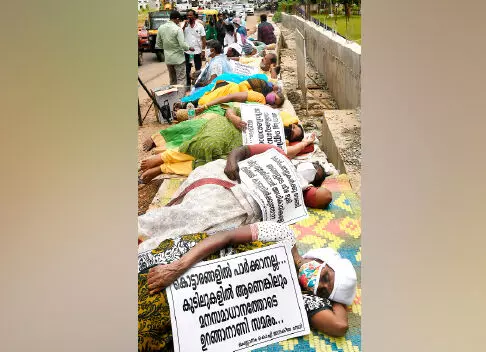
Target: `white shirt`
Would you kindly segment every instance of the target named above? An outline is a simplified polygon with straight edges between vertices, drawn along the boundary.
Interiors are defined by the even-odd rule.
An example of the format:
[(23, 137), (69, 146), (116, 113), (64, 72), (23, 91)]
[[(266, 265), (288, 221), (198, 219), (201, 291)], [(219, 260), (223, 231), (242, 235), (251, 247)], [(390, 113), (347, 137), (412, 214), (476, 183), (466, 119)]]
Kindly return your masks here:
[(233, 35), (227, 33), (224, 38), (224, 47), (228, 46), (234, 43), (235, 43), (235, 39)]
[(244, 45), (241, 33), (235, 32), (236, 36), (236, 41), (239, 45), (243, 46)]
[(193, 52), (189, 51), (186, 51), (187, 54), (200, 54), (202, 51), (202, 41), (201, 37), (206, 36), (206, 33), (204, 27), (200, 22), (196, 21), (193, 28), (189, 23), (184, 30), (185, 41), (189, 46), (195, 49)]

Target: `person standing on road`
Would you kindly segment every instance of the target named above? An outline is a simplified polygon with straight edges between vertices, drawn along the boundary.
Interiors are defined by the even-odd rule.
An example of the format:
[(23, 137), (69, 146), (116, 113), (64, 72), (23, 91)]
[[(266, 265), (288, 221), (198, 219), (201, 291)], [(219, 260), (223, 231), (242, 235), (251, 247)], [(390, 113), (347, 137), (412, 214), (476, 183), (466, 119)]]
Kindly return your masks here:
[(274, 29), (273, 25), (267, 22), (267, 15), (263, 13), (260, 17), (261, 22), (258, 26), (258, 33), (257, 40), (266, 44), (267, 45), (271, 44), (276, 43), (276, 37), (274, 33)]
[(216, 28), (217, 36), (217, 40), (222, 44), (220, 45), (224, 46), (224, 40), (226, 33), (226, 26), (224, 22), (224, 17), (222, 13), (219, 13), (218, 15), (218, 19), (215, 26)]
[(217, 40), (217, 31), (215, 27), (214, 19), (212, 18), (210, 18), (209, 22), (206, 28), (206, 42), (207, 42), (212, 39)]
[(225, 25), (225, 30), (226, 28), (225, 34), (226, 32), (223, 42), (223, 47), (226, 47), (236, 42), (235, 35), (234, 26), (230, 24), (229, 25)]
[(178, 11), (172, 11), (170, 14), (170, 20), (159, 27), (156, 39), (156, 49), (164, 49), (165, 61), (169, 73), (170, 83), (172, 85), (186, 85), (186, 80), (185, 61), (184, 50), (194, 51), (194, 48), (189, 46), (184, 40), (184, 37), (182, 29), (179, 25), (181, 16)]
[(190, 76), (192, 65), (191, 59), (190, 55), (193, 54), (194, 59), (195, 71), (200, 70), (202, 66), (202, 60), (204, 57), (206, 46), (206, 33), (204, 27), (200, 22), (196, 21), (196, 12), (192, 9), (187, 12), (187, 19), (183, 27), (184, 35), (186, 43), (193, 47), (194, 51), (185, 51), (186, 69), (186, 75), (187, 85), (190, 86), (191, 84)]
[(241, 19), (237, 17), (232, 20), (232, 22), (235, 27), (235, 36), (236, 42), (240, 44), (240, 45), (244, 45), (246, 43), (247, 33), (246, 28), (241, 25)]

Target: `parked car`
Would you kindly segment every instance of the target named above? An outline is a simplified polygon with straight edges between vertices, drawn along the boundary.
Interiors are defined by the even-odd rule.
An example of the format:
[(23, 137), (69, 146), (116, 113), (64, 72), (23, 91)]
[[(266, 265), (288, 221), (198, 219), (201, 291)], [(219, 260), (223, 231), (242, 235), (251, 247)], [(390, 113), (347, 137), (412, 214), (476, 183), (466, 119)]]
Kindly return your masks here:
[(236, 16), (241, 17), (238, 15), (242, 13), (246, 13), (245, 10), (245, 5), (241, 4), (233, 4), (232, 7), (232, 9)]
[(176, 6), (176, 10), (180, 12), (183, 11), (187, 11), (192, 8), (192, 4), (191, 1), (187, 0), (177, 0)]
[(252, 4), (248, 4), (245, 6), (246, 12), (246, 14), (249, 15), (254, 15), (254, 5)]

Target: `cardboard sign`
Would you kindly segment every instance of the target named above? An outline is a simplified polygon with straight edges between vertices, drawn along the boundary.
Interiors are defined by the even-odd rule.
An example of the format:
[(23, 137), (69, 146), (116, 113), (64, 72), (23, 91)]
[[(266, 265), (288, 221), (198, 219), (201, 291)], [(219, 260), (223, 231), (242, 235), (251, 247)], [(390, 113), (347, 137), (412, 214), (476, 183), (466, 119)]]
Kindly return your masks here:
[(244, 120), (247, 124), (247, 128), (242, 133), (243, 141), (243, 145), (266, 144), (275, 145), (287, 153), (283, 123), (280, 117), (280, 112), (277, 110), (261, 104), (240, 104), (242, 122)]
[(174, 106), (184, 95), (184, 86), (174, 85), (170, 86), (156, 88), (152, 90), (154, 96), (157, 102), (163, 110), (161, 111), (156, 107), (155, 107), (157, 118), (160, 123), (170, 123), (175, 117)]
[(232, 72), (237, 74), (249, 76), (257, 74), (260, 70), (256, 67), (240, 63), (240, 62), (234, 60), (230, 60), (230, 65), (232, 69)]
[(286, 224), (292, 224), (309, 216), (304, 202), (302, 188), (295, 168), (292, 164), (289, 159), (274, 149), (270, 149), (264, 153), (256, 155), (238, 163), (241, 182), (247, 187), (252, 197), (256, 200), (260, 207), (264, 221), (273, 221)]
[(284, 243), (278, 244), (211, 261), (201, 262), (193, 267), (166, 289), (170, 309), (174, 347), (175, 352), (211, 352), (248, 351), (294, 337), (310, 334), (309, 324), (290, 249)]

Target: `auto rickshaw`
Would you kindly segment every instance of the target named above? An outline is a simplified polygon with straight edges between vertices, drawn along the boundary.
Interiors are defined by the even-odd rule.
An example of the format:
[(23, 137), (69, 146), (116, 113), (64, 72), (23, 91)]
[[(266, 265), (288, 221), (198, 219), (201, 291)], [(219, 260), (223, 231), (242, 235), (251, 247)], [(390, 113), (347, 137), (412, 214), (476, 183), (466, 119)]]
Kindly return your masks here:
[(199, 10), (200, 9), (196, 10), (199, 19), (204, 22), (205, 25), (208, 25), (209, 21), (210, 18), (215, 15), (216, 17), (218, 14), (218, 10), (212, 9), (203, 9)]

